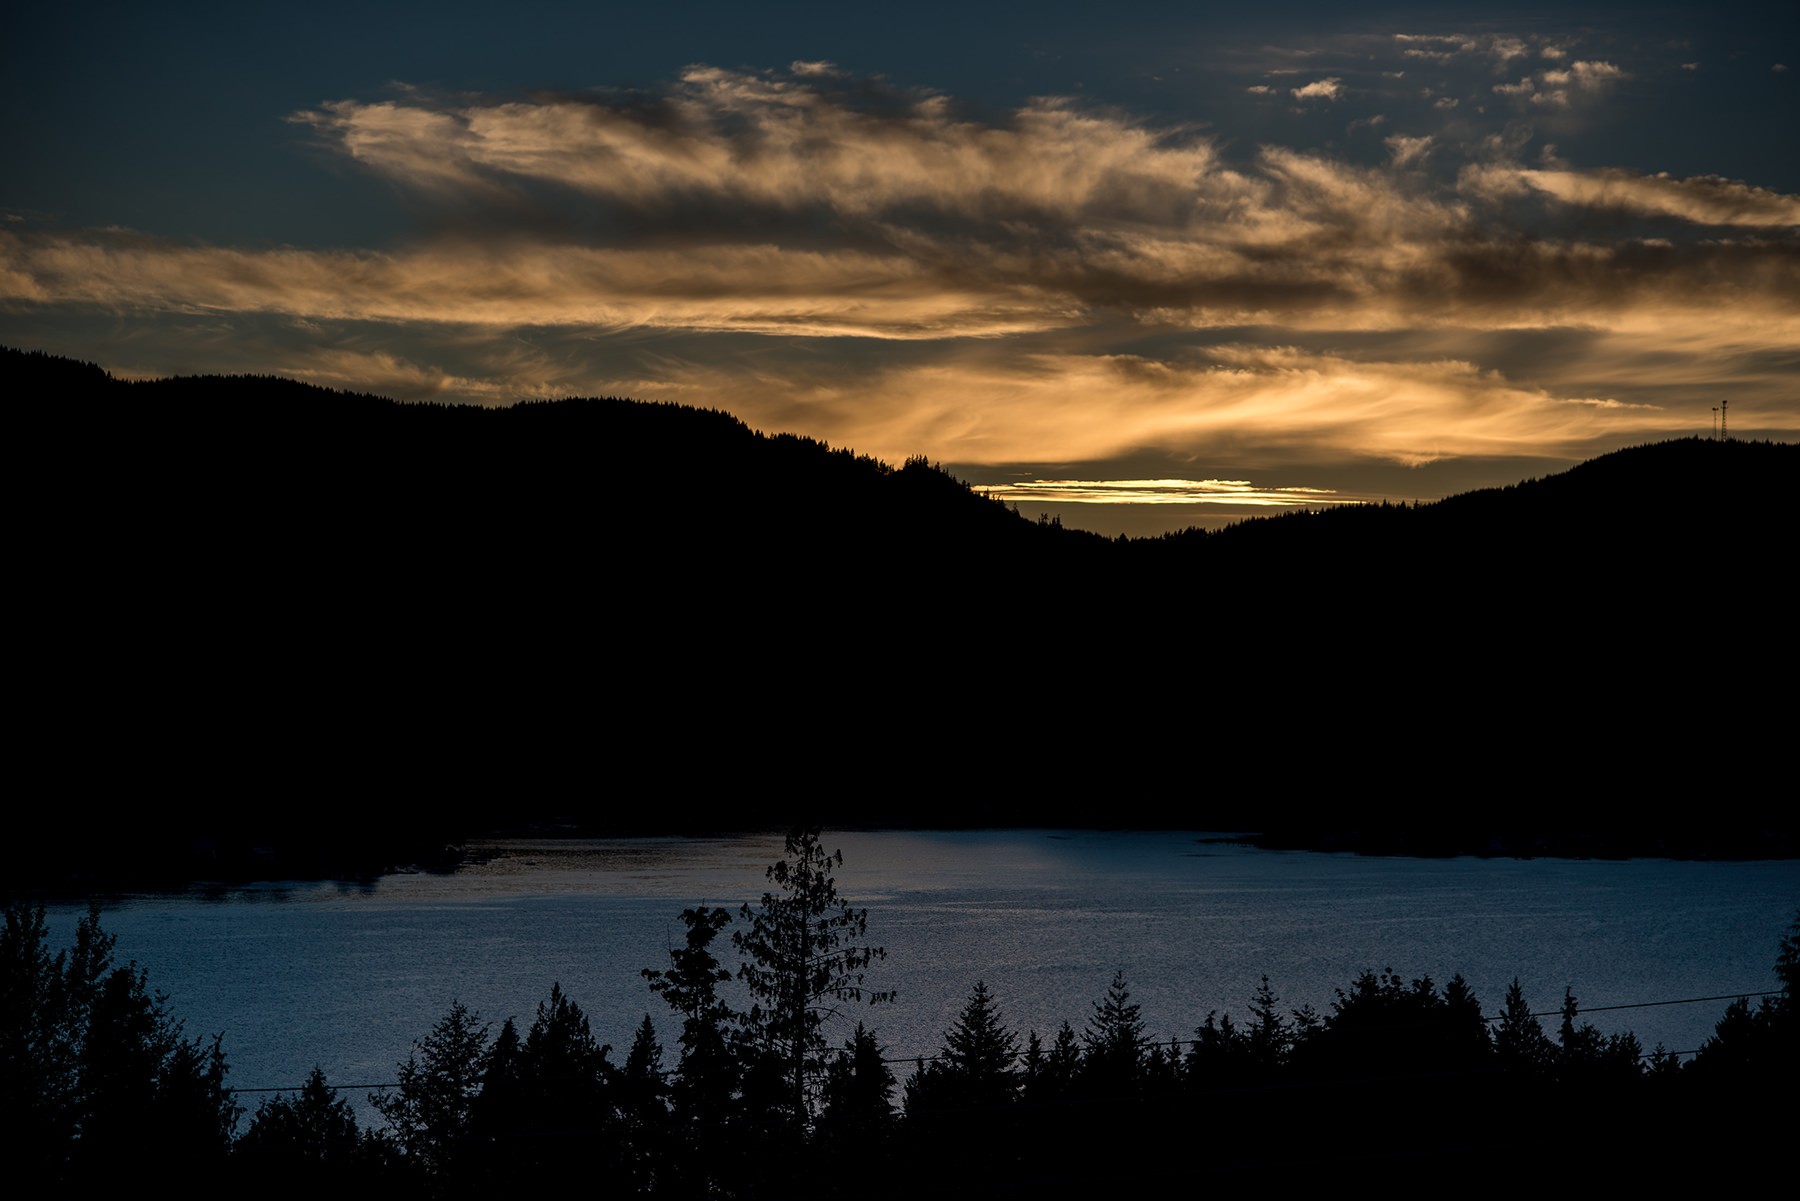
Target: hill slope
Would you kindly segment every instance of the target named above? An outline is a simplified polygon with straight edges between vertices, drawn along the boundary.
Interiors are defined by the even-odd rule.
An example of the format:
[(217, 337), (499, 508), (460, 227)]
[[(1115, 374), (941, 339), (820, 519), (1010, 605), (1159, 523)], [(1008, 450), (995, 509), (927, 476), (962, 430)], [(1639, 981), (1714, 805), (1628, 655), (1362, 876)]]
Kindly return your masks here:
[[(725, 413), (614, 400), (543, 402), (499, 410), (403, 404), (270, 378), (194, 378), (122, 384), (83, 364), (6, 351), (0, 371), (30, 433), (16, 453), (31, 505), (25, 536), (45, 737), (92, 770), (183, 780), (204, 795), (243, 786), (312, 792), (351, 771), (367, 787), (675, 795), (769, 788), (857, 795), (870, 813), (919, 814), (949, 795), (1016, 812), (1056, 795), (1086, 806), (1202, 806), (1222, 825), (1233, 808), (1327, 786), (1470, 792), (1551, 780), (1591, 790), (1712, 773), (1695, 749), (1709, 745), (1697, 708), (1746, 691), (1746, 660), (1718, 650), (1710, 615), (1769, 613), (1792, 529), (1795, 447), (1688, 441), (1618, 452), (1557, 476), (1419, 506), (1375, 506), (1246, 522), (1220, 532), (1121, 542), (1029, 522), (920, 461), (897, 469), (793, 435), (761, 435)], [(1763, 709), (1770, 739), (1792, 703)]]

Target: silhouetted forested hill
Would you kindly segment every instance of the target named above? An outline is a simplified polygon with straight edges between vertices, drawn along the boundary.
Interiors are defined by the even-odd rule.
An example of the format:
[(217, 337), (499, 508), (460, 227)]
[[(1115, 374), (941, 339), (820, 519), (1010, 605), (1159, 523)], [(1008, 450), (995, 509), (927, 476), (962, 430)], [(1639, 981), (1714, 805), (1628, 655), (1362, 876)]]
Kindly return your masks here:
[(1268, 557), (1366, 573), (1373, 564), (1390, 579), (1450, 578), (1474, 586), (1506, 587), (1508, 576), (1526, 570), (1548, 587), (1575, 587), (1617, 594), (1627, 581), (1684, 585), (1693, 579), (1670, 568), (1704, 564), (1726, 584), (1738, 579), (1769, 578), (1776, 538), (1792, 528), (1795, 504), (1790, 491), (1800, 453), (1793, 445), (1689, 438), (1616, 451), (1547, 478), (1452, 496), (1431, 504), (1350, 506), (1243, 522), (1212, 535), (1175, 534), (1156, 541), (1183, 550), (1203, 540), (1213, 556), (1248, 562)]
[(358, 795), (440, 806), (462, 797), (560, 797), (629, 828), (703, 828), (763, 813), (782, 825), (807, 798), (848, 820), (1149, 822), (1264, 829), (1272, 805), (1300, 796), (1391, 815), (1395, 797), (1472, 800), (1551, 792), (1606, 799), (1628, 789), (1750, 792), (1784, 737), (1792, 701), (1759, 699), (1786, 642), (1781, 566), (1791, 556), (1795, 447), (1691, 440), (1620, 451), (1554, 477), (1419, 506), (1374, 506), (1246, 522), (1220, 532), (1122, 542), (1025, 520), (920, 460), (894, 468), (802, 437), (756, 433), (726, 413), (618, 400), (571, 400), (498, 409), (402, 404), (262, 376), (117, 383), (87, 364), (6, 350), (0, 370), (14, 404), (34, 742), (70, 783), (345, 807)]

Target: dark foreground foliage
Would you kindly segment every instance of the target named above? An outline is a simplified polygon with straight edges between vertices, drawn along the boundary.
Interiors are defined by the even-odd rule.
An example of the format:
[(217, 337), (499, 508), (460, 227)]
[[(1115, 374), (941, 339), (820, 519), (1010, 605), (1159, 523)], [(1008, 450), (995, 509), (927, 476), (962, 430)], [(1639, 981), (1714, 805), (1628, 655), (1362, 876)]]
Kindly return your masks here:
[(220, 1038), (188, 1040), (160, 994), (149, 992), (145, 970), (114, 962), (114, 937), (101, 932), (97, 905), (79, 924), (74, 947), (50, 954), (42, 908), (6, 905), (0, 937), (0, 1127), (9, 1174), (21, 1182), (67, 1181), (102, 1187), (199, 1170), (221, 1170), (229, 1154), (239, 1110), (225, 1084), (227, 1068)]
[(648, 979), (680, 1030), (667, 1048), (648, 1012), (621, 1062), (593, 1039), (586, 1014), (556, 985), (524, 1033), (509, 1019), (497, 1033), (459, 1002), (417, 1042), (396, 1083), (371, 1098), (386, 1124), (359, 1131), (354, 1113), (316, 1069), (298, 1093), (264, 1099), (241, 1130), (219, 1043), (186, 1042), (136, 968), (112, 966), (110, 941), (90, 914), (70, 951), (48, 953), (41, 910), (9, 905), (0, 952), (0, 1123), (9, 1164), (45, 1185), (75, 1188), (185, 1175), (261, 1195), (313, 1197), (328, 1189), (389, 1189), (430, 1196), (474, 1196), (527, 1188), (671, 1198), (1096, 1196), (1298, 1181), (1325, 1184), (1370, 1178), (1427, 1185), (1481, 1178), (1704, 1186), (1723, 1173), (1790, 1176), (1794, 1086), (1800, 1063), (1800, 917), (1778, 950), (1779, 995), (1731, 1004), (1709, 1040), (1685, 1061), (1659, 1047), (1648, 1056), (1630, 1034), (1600, 1035), (1566, 993), (1552, 1037), (1515, 983), (1492, 1019), (1459, 976), (1446, 983), (1368, 971), (1339, 991), (1329, 1013), (1285, 1010), (1266, 976), (1251, 997), (1246, 1021), (1208, 1012), (1187, 1038), (1151, 1039), (1119, 974), (1078, 1031), (1066, 1022), (1048, 1039), (1009, 1028), (1000, 1000), (978, 981), (937, 1056), (914, 1064), (899, 1090), (894, 1065), (863, 1021), (835, 1048), (821, 1031), (871, 997), (859, 975), (880, 953), (862, 941), (862, 922), (787, 921), (792, 914), (843, 915), (816, 830), (797, 830), (739, 949), (759, 1005), (734, 1013), (718, 996), (729, 973), (712, 951), (730, 916), (703, 907), (682, 914), (689, 936)]

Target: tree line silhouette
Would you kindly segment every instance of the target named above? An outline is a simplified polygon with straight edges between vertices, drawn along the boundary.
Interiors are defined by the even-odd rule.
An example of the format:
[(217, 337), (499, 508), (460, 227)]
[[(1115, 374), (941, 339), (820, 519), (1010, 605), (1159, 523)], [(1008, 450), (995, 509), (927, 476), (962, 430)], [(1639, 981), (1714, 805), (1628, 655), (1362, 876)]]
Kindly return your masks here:
[[(73, 948), (50, 954), (41, 909), (8, 904), (0, 941), (0, 1120), (15, 1174), (62, 1187), (94, 1189), (147, 1178), (197, 1179), (293, 1197), (371, 1185), (445, 1197), (550, 1185), (632, 1196), (693, 1197), (1091, 1195), (1096, 1190), (1268, 1182), (1447, 1173), (1650, 1182), (1790, 1162), (1800, 956), (1800, 916), (1778, 949), (1779, 994), (1731, 1003), (1707, 1042), (1686, 1059), (1659, 1046), (1648, 1056), (1630, 1033), (1600, 1034), (1566, 991), (1555, 1038), (1547, 1035), (1516, 980), (1492, 1019), (1466, 984), (1367, 971), (1337, 993), (1328, 1013), (1286, 1011), (1265, 975), (1242, 1022), (1210, 1011), (1186, 1039), (1153, 1040), (1121, 972), (1078, 1031), (1067, 1020), (1048, 1038), (1008, 1027), (1000, 1001), (979, 981), (936, 1055), (909, 1065), (886, 1058), (869, 1020), (891, 996), (863, 978), (885, 954), (867, 940), (867, 915), (840, 899), (818, 829), (794, 830), (759, 906), (684, 911), (685, 940), (644, 976), (678, 1032), (668, 1048), (648, 1011), (621, 1061), (595, 1039), (581, 1007), (556, 984), (527, 1025), (507, 1019), (496, 1032), (459, 1001), (418, 1040), (395, 1081), (370, 1097), (384, 1124), (368, 1129), (317, 1068), (300, 1089), (263, 1098), (252, 1113), (229, 1088), (221, 1040), (189, 1040), (137, 966), (116, 964), (96, 908), (80, 923)], [(714, 953), (717, 938), (734, 925), (735, 974)], [(753, 1004), (735, 1010), (720, 989), (735, 977)]]

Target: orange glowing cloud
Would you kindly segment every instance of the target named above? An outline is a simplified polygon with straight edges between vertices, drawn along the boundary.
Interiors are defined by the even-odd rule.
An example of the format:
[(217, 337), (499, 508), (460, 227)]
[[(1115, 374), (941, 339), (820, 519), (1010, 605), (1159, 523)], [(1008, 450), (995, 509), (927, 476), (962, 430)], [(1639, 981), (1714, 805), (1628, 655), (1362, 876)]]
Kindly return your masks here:
[(1033, 296), (1031, 288), (967, 287), (908, 257), (851, 251), (809, 252), (759, 245), (639, 251), (517, 243), (490, 245), (457, 242), (410, 253), (263, 251), (181, 246), (128, 236), (91, 236), (81, 240), (0, 235), (0, 299), (193, 312), (271, 312), (309, 318), (486, 325), (579, 325), (603, 328), (659, 327), (823, 336), (850, 335), (907, 338), (998, 334), (1045, 327), (1067, 321), (1067, 309)]
[[(603, 94), (521, 100), (336, 102), (294, 117), (325, 144), (429, 204), (474, 207), (461, 232), (387, 249), (247, 249), (180, 244), (119, 231), (0, 235), (0, 306), (277, 322), (287, 371), (322, 382), (491, 403), (561, 388), (722, 405), (765, 427), (795, 428), (895, 460), (920, 451), (961, 463), (1084, 460), (1160, 447), (1175, 455), (1230, 439), (1416, 464), (1456, 455), (1546, 454), (1665, 428), (1668, 381), (1735, 389), (1733, 406), (1782, 429), (1800, 425), (1782, 390), (1782, 364), (1800, 339), (1800, 199), (1733, 181), (1519, 164), (1513, 134), (1470, 147), (1447, 136), (1394, 134), (1381, 167), (1271, 145), (1230, 161), (1211, 138), (1053, 99), (1035, 101), (999, 124), (970, 120), (945, 96), (850, 88), (829, 63), (802, 63), (782, 77), (693, 67), (667, 96), (615, 102)], [(1576, 330), (1553, 365), (1522, 372), (1482, 365), (1490, 334)], [(1560, 64), (1556, 45), (1485, 38), (1408, 40), (1419, 58), (1466, 55), (1501, 68), (1534, 51)], [(1529, 75), (1535, 96), (1546, 85), (1599, 94), (1618, 73), (1584, 59)], [(721, 332), (807, 342), (808, 352), (773, 359), (722, 346)], [(1522, 213), (1579, 209), (1581, 235), (1533, 232)], [(567, 349), (526, 362), (502, 353), (526, 332)], [(606, 341), (653, 334), (673, 341), (654, 353)], [(1152, 336), (1188, 349), (1146, 352), (1131, 341)], [(1324, 101), (1334, 77), (1289, 90)], [(1371, 348), (1353, 353), (1332, 343), (1352, 334)]]
[(1698, 224), (1755, 227), (1800, 227), (1800, 197), (1785, 195), (1714, 176), (1675, 179), (1666, 175), (1646, 176), (1618, 169), (1583, 172), (1563, 170), (1517, 170), (1512, 173), (1518, 183), (1554, 197), (1565, 204), (1601, 210), (1619, 209), (1642, 215), (1672, 217)]
[(789, 210), (822, 203), (843, 214), (869, 215), (907, 203), (999, 218), (1042, 212), (1070, 215), (1088, 212), (1161, 221), (1193, 206), (1195, 188), (1215, 194), (1232, 189), (1209, 141), (1169, 137), (1119, 118), (1086, 114), (1067, 101), (1043, 100), (1015, 114), (1011, 128), (994, 128), (961, 120), (945, 96), (918, 96), (900, 112), (862, 113), (814, 87), (811, 76), (782, 81), (711, 68), (690, 68), (682, 88), (654, 112), (574, 98), (429, 109), (418, 103), (336, 103), (295, 116), (363, 165), (410, 186), (482, 192), (508, 180), (553, 183), (610, 201), (643, 207), (692, 196)]
[(1281, 347), (1230, 345), (1211, 349), (1203, 360), (1172, 362), (1127, 355), (1033, 355), (1022, 359), (979, 347), (923, 365), (898, 367), (863, 376), (850, 389), (833, 373), (802, 365), (750, 374), (691, 363), (668, 368), (663, 397), (712, 396), (756, 425), (796, 425), (885, 458), (898, 459), (923, 447), (948, 460), (970, 463), (1039, 462), (1076, 457), (1099, 459), (1162, 446), (1180, 453), (1232, 441), (1271, 446), (1330, 446), (1333, 453), (1416, 464), (1452, 456), (1538, 453), (1664, 427), (1667, 415), (1651, 407), (1592, 397), (1559, 397), (1461, 361), (1363, 361)]

